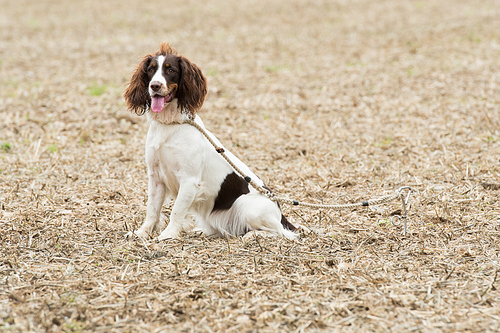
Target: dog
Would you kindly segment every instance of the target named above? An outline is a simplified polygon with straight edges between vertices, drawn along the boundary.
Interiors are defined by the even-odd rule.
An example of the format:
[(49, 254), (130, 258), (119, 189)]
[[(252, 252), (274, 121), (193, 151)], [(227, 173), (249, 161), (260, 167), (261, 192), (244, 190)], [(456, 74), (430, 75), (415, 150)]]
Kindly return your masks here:
[[(204, 125), (197, 113), (201, 109), (207, 94), (207, 81), (199, 67), (181, 55), (167, 43), (162, 43), (156, 53), (146, 55), (135, 70), (123, 94), (129, 111), (138, 115), (146, 115), (149, 122), (145, 152), (149, 180), (147, 209), (145, 221), (134, 233), (141, 238), (150, 238), (155, 231), (160, 233), (158, 240), (179, 238), (182, 231), (188, 231), (195, 228), (210, 236), (240, 236), (250, 231), (260, 230), (291, 239), (297, 237), (297, 228), (284, 217), (278, 204), (256, 190), (224, 160), (199, 130), (188, 124), (182, 124), (186, 119), (191, 119), (204, 129)], [(225, 150), (226, 156), (244, 173), (261, 186), (266, 186), (250, 169), (230, 152)], [(162, 206), (167, 197), (174, 200), (168, 226), (161, 232), (160, 214)], [(212, 133), (206, 131), (212, 140), (223, 149), (223, 145)]]

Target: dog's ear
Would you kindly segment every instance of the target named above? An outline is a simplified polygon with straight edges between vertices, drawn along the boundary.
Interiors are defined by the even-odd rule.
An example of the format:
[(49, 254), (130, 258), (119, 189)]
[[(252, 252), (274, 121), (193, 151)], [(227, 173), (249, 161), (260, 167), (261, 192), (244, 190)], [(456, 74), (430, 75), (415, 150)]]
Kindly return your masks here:
[(181, 77), (177, 94), (178, 102), (178, 106), (181, 111), (193, 115), (200, 110), (205, 100), (207, 93), (207, 82), (205, 77), (198, 66), (197, 66), (184, 57), (180, 56)]
[(126, 101), (128, 110), (138, 115), (143, 115), (147, 110), (151, 103), (151, 99), (148, 92), (148, 80), (147, 69), (153, 56), (151, 55), (146, 55), (133, 73), (132, 77), (127, 85), (127, 87), (123, 94)]

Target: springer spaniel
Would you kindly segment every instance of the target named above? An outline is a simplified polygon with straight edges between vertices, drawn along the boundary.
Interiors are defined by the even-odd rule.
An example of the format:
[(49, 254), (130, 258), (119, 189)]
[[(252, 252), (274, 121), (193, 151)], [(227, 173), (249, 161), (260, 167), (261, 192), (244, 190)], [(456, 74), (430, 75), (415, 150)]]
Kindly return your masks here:
[[(196, 114), (203, 105), (207, 92), (206, 79), (198, 67), (181, 55), (167, 43), (162, 43), (158, 52), (145, 56), (133, 74), (124, 94), (128, 110), (139, 115), (146, 114), (150, 123), (147, 135), (145, 153), (149, 178), (147, 211), (145, 222), (134, 234), (142, 238), (149, 238), (153, 231), (161, 231), (160, 214), (162, 205), (167, 197), (175, 200), (168, 225), (158, 238), (160, 240), (179, 237), (181, 231), (190, 229), (195, 226), (207, 235), (222, 236), (230, 235), (239, 236), (253, 230), (261, 230), (292, 239), (296, 237), (296, 228), (284, 217), (278, 204), (256, 190), (224, 160), (199, 130), (188, 124), (179, 124), (190, 118), (204, 129), (202, 121)], [(226, 155), (245, 173), (263, 187), (263, 182), (244, 164), (226, 149)], [(224, 148), (214, 135), (207, 131), (208, 135), (222, 148)]]

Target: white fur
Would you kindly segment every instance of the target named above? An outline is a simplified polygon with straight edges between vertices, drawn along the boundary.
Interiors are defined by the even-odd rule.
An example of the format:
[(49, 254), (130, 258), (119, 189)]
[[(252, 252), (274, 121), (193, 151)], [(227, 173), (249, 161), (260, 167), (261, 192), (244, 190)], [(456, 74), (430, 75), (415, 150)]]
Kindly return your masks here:
[[(167, 83), (165, 79), (162, 74), (162, 69), (164, 61), (166, 57), (162, 55), (159, 55), (157, 61), (157, 69), (155, 73), (150, 82), (155, 82), (153, 81), (159, 82), (163, 85), (161, 86), (166, 86)], [(154, 94), (153, 93), (153, 91), (149, 85), (148, 90), (150, 95)]]
[[(177, 98), (170, 103), (159, 113), (148, 112), (150, 124), (146, 142), (146, 159), (149, 177), (147, 210), (145, 222), (134, 234), (147, 239), (155, 231), (159, 231), (161, 207), (167, 197), (175, 200), (167, 227), (157, 239), (178, 238), (181, 231), (191, 229), (194, 221), (196, 226), (206, 234), (220, 236), (230, 235), (239, 236), (250, 230), (262, 230), (288, 238), (296, 238), (296, 233), (283, 228), (281, 222), (281, 212), (277, 204), (268, 199), (250, 186), (250, 193), (240, 196), (228, 210), (212, 212), (213, 206), (221, 185), (227, 175), (233, 172), (232, 168), (196, 128), (187, 124), (175, 124), (184, 120), (188, 117), (177, 110)], [(250, 169), (226, 149), (226, 153), (234, 163), (240, 167), (242, 171), (263, 186), (263, 183)], [(206, 131), (219, 146), (223, 147), (214, 135)], [(204, 128), (201, 120), (197, 115), (194, 120)]]

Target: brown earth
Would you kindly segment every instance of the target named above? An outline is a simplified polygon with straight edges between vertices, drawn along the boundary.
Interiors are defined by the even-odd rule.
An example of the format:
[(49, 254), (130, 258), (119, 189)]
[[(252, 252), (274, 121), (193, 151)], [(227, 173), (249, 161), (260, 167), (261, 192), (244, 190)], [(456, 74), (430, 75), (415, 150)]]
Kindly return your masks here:
[[(500, 158), (500, 1), (488, 1), (365, 1), (186, 1), (182, 2), (136, 1), (6, 1), (2, 2), (0, 16), (0, 325), (2, 331), (62, 332), (313, 332), (317, 331), (374, 332), (491, 332), (500, 330), (499, 226)], [(279, 194), (310, 202), (352, 203), (392, 193), (398, 186), (412, 186), (407, 236), (402, 235), (402, 226), (391, 224), (391, 217), (402, 212), (398, 201), (374, 207), (336, 212), (283, 207), (286, 215), (295, 223), (302, 223), (313, 231), (296, 241), (256, 236), (231, 239), (210, 239), (193, 233), (180, 240), (161, 242), (125, 238), (127, 232), (139, 226), (144, 219), (147, 186), (143, 148), (147, 127), (144, 119), (128, 113), (121, 94), (135, 66), (143, 55), (155, 51), (162, 41), (169, 41), (181, 53), (200, 66), (209, 79), (209, 94), (200, 115), (209, 129)]]

